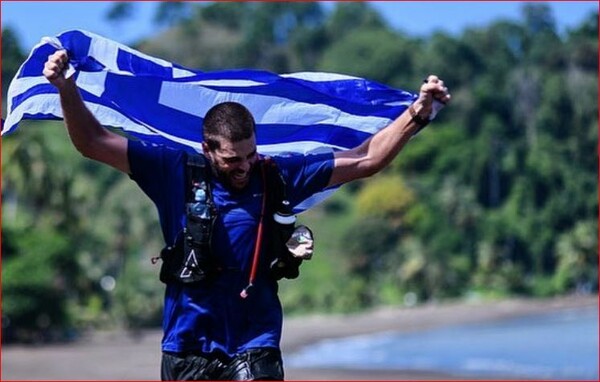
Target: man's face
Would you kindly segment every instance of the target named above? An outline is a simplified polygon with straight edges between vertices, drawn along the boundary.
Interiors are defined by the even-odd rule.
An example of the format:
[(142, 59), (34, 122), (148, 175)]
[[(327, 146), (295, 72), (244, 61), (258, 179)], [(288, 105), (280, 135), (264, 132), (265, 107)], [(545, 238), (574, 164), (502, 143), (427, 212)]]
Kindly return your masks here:
[(219, 179), (234, 190), (241, 190), (248, 185), (250, 179), (250, 175), (254, 165), (258, 160), (255, 135), (247, 139), (236, 142), (231, 142), (225, 139), (219, 139), (220, 144), (220, 148), (213, 151), (210, 151), (207, 145), (203, 142), (203, 149), (205, 154), (212, 163)]

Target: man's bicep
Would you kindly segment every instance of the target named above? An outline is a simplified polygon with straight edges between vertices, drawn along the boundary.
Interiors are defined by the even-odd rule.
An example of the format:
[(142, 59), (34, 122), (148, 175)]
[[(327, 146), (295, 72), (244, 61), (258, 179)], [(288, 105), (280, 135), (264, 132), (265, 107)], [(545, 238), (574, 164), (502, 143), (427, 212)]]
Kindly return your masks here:
[(334, 154), (333, 163), (333, 167), (330, 179), (327, 188), (342, 184), (363, 177), (362, 171), (363, 155), (362, 157), (356, 148), (351, 150), (343, 151), (339, 151)]
[(108, 131), (102, 138), (98, 139), (97, 143), (92, 148), (87, 156), (92, 159), (109, 165), (127, 174), (131, 173), (128, 155), (128, 139), (122, 136)]

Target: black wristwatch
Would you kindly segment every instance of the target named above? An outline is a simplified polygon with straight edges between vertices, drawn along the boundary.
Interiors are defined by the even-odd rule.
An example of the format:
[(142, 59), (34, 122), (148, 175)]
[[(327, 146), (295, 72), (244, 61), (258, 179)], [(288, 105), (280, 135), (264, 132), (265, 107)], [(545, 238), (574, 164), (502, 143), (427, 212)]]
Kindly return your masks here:
[(419, 130), (428, 125), (430, 121), (429, 118), (424, 118), (419, 115), (414, 108), (413, 104), (411, 104), (408, 109), (411, 116), (411, 120), (415, 122), (420, 128)]

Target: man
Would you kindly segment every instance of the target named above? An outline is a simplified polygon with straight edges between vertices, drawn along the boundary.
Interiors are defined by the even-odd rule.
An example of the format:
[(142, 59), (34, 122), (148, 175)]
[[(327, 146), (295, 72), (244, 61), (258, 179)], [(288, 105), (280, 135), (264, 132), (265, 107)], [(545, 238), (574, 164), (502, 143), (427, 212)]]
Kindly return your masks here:
[[(164, 307), (161, 376), (163, 380), (282, 380), (284, 375), (279, 347), (282, 325), (282, 310), (277, 294), (277, 281), (268, 270), (273, 256), (268, 247), (260, 247), (261, 239), (273, 236), (274, 224), (269, 221), (265, 226), (265, 233), (261, 235), (265, 210), (265, 198), (273, 189), (266, 181), (265, 162), (257, 153), (253, 116), (244, 106), (232, 102), (217, 105), (208, 112), (204, 119), (202, 148), (210, 169), (208, 177), (204, 180), (208, 185), (195, 200), (204, 200), (205, 189), (216, 212), (208, 241), (211, 265), (204, 270), (210, 275), (196, 283), (187, 284), (174, 277), (166, 278), (167, 287)], [(64, 72), (68, 62), (67, 52), (60, 50), (48, 57), (43, 74), (59, 91), (66, 126), (73, 144), (84, 156), (107, 164), (129, 175), (156, 204), (169, 255), (181, 254), (182, 238), (189, 228), (190, 221), (186, 172), (189, 166), (184, 152), (126, 139), (103, 128), (84, 104), (73, 80), (65, 78)], [(283, 188), (287, 199), (292, 206), (327, 188), (375, 174), (386, 166), (399, 152), (412, 135), (429, 121), (435, 101), (444, 105), (450, 98), (448, 90), (437, 76), (431, 75), (423, 83), (418, 98), (411, 107), (388, 126), (357, 147), (347, 151), (304, 156), (298, 155), (273, 159), (284, 182)], [(200, 189), (200, 182), (195, 182), (192, 194)], [(170, 257), (164, 255), (165, 265)]]

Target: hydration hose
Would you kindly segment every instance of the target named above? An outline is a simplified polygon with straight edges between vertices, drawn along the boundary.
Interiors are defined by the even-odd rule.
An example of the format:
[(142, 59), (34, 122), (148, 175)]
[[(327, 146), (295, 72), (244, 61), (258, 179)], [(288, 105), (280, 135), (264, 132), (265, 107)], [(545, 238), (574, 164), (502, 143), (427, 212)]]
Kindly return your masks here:
[(261, 166), (261, 170), (263, 185), (263, 194), (261, 211), (257, 234), (257, 237), (255, 245), (254, 250), (252, 265), (249, 278), (249, 283), (240, 293), (240, 297), (246, 299), (244, 298), (248, 297), (249, 289), (253, 287), (253, 283), (255, 279), (259, 261), (262, 242), (262, 238), (263, 224), (266, 206), (266, 198), (267, 190), (266, 181), (265, 166), (264, 162)]

